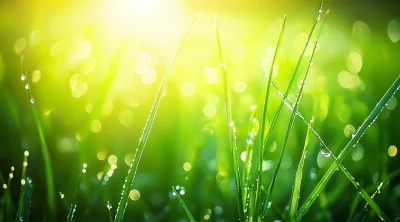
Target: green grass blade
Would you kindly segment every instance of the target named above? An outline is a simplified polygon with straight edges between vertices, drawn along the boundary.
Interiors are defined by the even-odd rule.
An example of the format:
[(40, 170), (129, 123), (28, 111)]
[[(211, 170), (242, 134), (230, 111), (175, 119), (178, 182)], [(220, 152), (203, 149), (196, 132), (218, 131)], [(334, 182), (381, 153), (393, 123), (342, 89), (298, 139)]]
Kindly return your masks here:
[(76, 210), (77, 206), (77, 200), (78, 194), (80, 190), (82, 178), (83, 176), (86, 172), (87, 164), (83, 164), (83, 168), (79, 175), (79, 178), (77, 186), (76, 186), (72, 202), (70, 207), (69, 212), (67, 216), (67, 220), (68, 222), (72, 222), (73, 220), (74, 214)]
[(355, 211), (358, 205), (360, 199), (360, 195), (361, 194), (357, 193), (356, 197), (353, 202), (350, 209), (349, 215), (347, 219), (347, 222), (351, 222)]
[[(286, 15), (284, 15), (283, 23), (281, 29), (278, 39), (276, 49), (274, 53), (273, 59), (268, 76), (268, 80), (266, 92), (264, 102), (263, 113), (262, 117), (261, 130), (261, 143), (258, 164), (256, 167), (258, 167), (258, 172), (262, 172), (262, 165), (265, 149), (264, 144), (266, 123), (267, 117), (267, 113), (269, 97), (273, 72), (274, 70), (274, 66), (278, 56), (284, 32), (286, 25)], [(256, 194), (255, 198), (256, 204), (255, 208), (257, 209), (260, 203), (261, 189), (258, 189), (261, 187), (262, 181), (262, 173), (259, 173), (256, 181), (257, 183), (257, 187), (258, 191)]]
[(191, 29), (197, 20), (199, 16), (198, 14), (192, 22), (183, 37), (169, 65), (163, 79), (162, 83), (159, 88), (155, 99), (144, 127), (135, 153), (134, 158), (129, 168), (128, 174), (126, 178), (122, 189), (121, 198), (118, 204), (115, 220), (117, 222), (122, 221), (125, 211), (126, 207), (128, 203), (129, 193), (133, 184), (142, 154), (151, 131), (154, 120), (164, 91), (166, 87), (167, 81), (172, 70), (175, 59), (180, 51), (184, 41), (188, 35)]
[(247, 219), (250, 214), (250, 206), (249, 202), (251, 193), (251, 191), (249, 187), (250, 182), (249, 177), (251, 171), (252, 161), (254, 149), (254, 143), (257, 133), (257, 128), (255, 128), (257, 121), (256, 116), (257, 110), (257, 106), (253, 105), (251, 107), (250, 123), (248, 131), (248, 136), (246, 142), (246, 155), (245, 160), (243, 164), (242, 184), (244, 184), (243, 195), (242, 199), (244, 207), (244, 217)]
[(192, 222), (196, 221), (195, 220), (192, 214), (187, 206), (181, 197), (179, 193), (174, 187), (173, 185), (172, 188), (174, 197), (175, 196), (176, 196), (180, 204), (184, 210), (187, 215), (189, 220)]
[[(304, 56), (307, 48), (309, 44), (311, 37), (320, 18), (322, 11), (323, 0), (321, 0), (320, 3), (318, 10), (317, 16), (314, 22), (310, 31), (306, 42), (302, 52), (299, 58), (294, 71), (289, 82), (289, 84), (286, 91), (283, 98), (287, 98), (288, 95), (296, 77), (301, 63)], [(284, 104), (284, 100), (282, 100), (277, 110), (274, 115), (269, 129), (267, 135), (266, 135), (264, 140), (264, 144), (260, 144), (265, 150), (268, 146), (271, 138), (279, 116), (282, 110)], [(257, 177), (259, 172), (260, 172), (258, 168), (256, 168), (254, 172), (253, 181), (253, 183), (256, 177)], [(260, 165), (260, 157), (257, 161), (256, 167)], [(265, 157), (265, 153), (264, 151), (263, 158)]]
[[(381, 215), (385, 215), (384, 213), (374, 201), (368, 196), (366, 191), (359, 185), (351, 174), (347, 171), (345, 167), (340, 164), (339, 168), (346, 176), (355, 187), (358, 191), (359, 189), (361, 193), (360, 193), (363, 198), (369, 203), (374, 206), (376, 207), (373, 209), (379, 211)], [(329, 153), (329, 156), (335, 160), (337, 159), (316, 131), (312, 128), (311, 124), (308, 124), (302, 115), (298, 112), (297, 111), (297, 116), (307, 125), (309, 130), (317, 137), (321, 145), (324, 149), (325, 151)], [(286, 105), (289, 109), (293, 110), (293, 105), (288, 101), (287, 100)], [(292, 218), (293, 216), (292, 211), (290, 211), (291, 220), (293, 220)], [(276, 84), (275, 86), (272, 82), (273, 87), (277, 90)], [(280, 94), (282, 93), (277, 93)]]
[[(359, 140), (364, 134), (370, 126), (370, 125), (374, 123), (380, 113), (387, 103), (390, 98), (395, 94), (398, 89), (400, 85), (400, 77), (398, 77), (393, 84), (388, 90), (377, 104), (370, 114), (365, 120), (359, 128), (353, 135), (351, 139), (339, 155), (337, 159), (331, 166), (316, 186), (300, 209), (297, 213), (297, 220), (301, 220), (301, 219), (318, 196), (318, 195), (327, 183), (338, 167), (343, 160), (352, 149), (358, 142)], [(379, 215), (382, 219), (383, 215)]]
[[(300, 190), (302, 179), (303, 170), (305, 159), (307, 154), (307, 150), (311, 128), (310, 126), (307, 130), (306, 136), (303, 149), (296, 173), (294, 186), (292, 194), (289, 212), (289, 215), (290, 221), (295, 221), (295, 215), (297, 211), (298, 204), (300, 195)], [(312, 118), (309, 125), (310, 125), (314, 122), (314, 118)]]
[(5, 190), (5, 203), (6, 217), (6, 221), (12, 221), (13, 214), (14, 216), (15, 214), (15, 210), (13, 201), (12, 201), (10, 189), (11, 189), (10, 185), (12, 180), (14, 176), (14, 171), (15, 169), (12, 165), (11, 168), (8, 179), (7, 184), (3, 183), (3, 187)]
[(29, 93), (30, 99), (30, 103), (32, 110), (34, 120), (37, 130), (41, 147), (45, 168), (46, 181), (47, 189), (47, 204), (49, 211), (49, 219), (54, 220), (56, 210), (55, 193), (53, 177), (52, 169), (49, 151), (41, 124), (40, 120), (32, 93), (31, 88), (29, 85), (29, 78), (26, 69), (25, 70), (24, 56), (21, 56), (21, 70), (24, 76), (23, 80), (27, 82), (26, 88), (27, 88)]
[(216, 29), (216, 37), (219, 56), (220, 60), (220, 64), (223, 82), (224, 93), (225, 101), (225, 108), (227, 117), (228, 127), (228, 131), (230, 146), (232, 153), (233, 168), (235, 177), (235, 181), (237, 194), (237, 198), (239, 218), (240, 219), (244, 218), (244, 208), (242, 200), (243, 198), (242, 188), (243, 190), (240, 174), (239, 158), (237, 153), (236, 132), (235, 126), (232, 117), (231, 107), (230, 100), (230, 93), (228, 92), (227, 73), (223, 57), (221, 42), (220, 38), (219, 29), (217, 18), (217, 15), (215, 15), (215, 23), (214, 25)]
[[(301, 82), (299, 92), (297, 96), (295, 104), (292, 112), (287, 130), (282, 149), (281, 150), (277, 165), (274, 172), (272, 180), (266, 194), (265, 201), (263, 201), (263, 203), (268, 203), (271, 194), (272, 194), (277, 176), (278, 174), (283, 157), (285, 151), (287, 146), (294, 123), (294, 122), (298, 108), (299, 107), (302, 96), (304, 89), (305, 84), (309, 73), (309, 70), (313, 60), (318, 43), (329, 11), (327, 11), (316, 40), (310, 59), (310, 61), (307, 67), (304, 77)], [(267, 209), (266, 204), (264, 204), (264, 206), (260, 216), (261, 216), (262, 219), (266, 213)], [(320, 20), (318, 16), (317, 21)], [(282, 104), (284, 101), (284, 99), (282, 99)], [(321, 12), (320, 10), (319, 13)]]
[(22, 221), (23, 219), (22, 211), (23, 209), (24, 203), (25, 189), (25, 185), (27, 185), (26, 170), (28, 164), (27, 160), (28, 161), (29, 152), (27, 151), (24, 152), (24, 157), (22, 169), (21, 182), (20, 196), (19, 198), (17, 215), (16, 218), (16, 222), (17, 220)]
[(111, 210), (112, 206), (109, 201), (107, 201), (107, 205), (106, 206), (108, 210), (109, 216), (109, 221), (112, 222), (112, 217)]

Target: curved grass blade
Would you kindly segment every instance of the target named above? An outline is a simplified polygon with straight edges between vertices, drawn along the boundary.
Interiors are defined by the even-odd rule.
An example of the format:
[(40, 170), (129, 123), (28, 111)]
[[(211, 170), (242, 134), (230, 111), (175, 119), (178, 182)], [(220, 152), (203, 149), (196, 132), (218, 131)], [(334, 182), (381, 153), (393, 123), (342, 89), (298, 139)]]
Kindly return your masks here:
[[(353, 134), (351, 139), (328, 170), (323, 177), (316, 186), (298, 212), (296, 216), (297, 220), (302, 220), (301, 219), (318, 196), (318, 195), (327, 183), (336, 170), (347, 155), (358, 142), (367, 130), (375, 121), (382, 110), (386, 105), (389, 99), (395, 94), (398, 89), (400, 85), (400, 77), (398, 77), (393, 84), (388, 90), (377, 104), (370, 114), (365, 120), (356, 132)], [(382, 220), (388, 220), (382, 214), (380, 215), (378, 214)], [(378, 210), (373, 207), (377, 206), (371, 206), (374, 210)]]
[(195, 220), (193, 216), (192, 215), (192, 214), (187, 206), (181, 197), (179, 193), (179, 191), (178, 193), (173, 185), (172, 187), (174, 197), (175, 196), (176, 196), (180, 204), (184, 210), (188, 217), (188, 218), (191, 222), (195, 222)]
[[(380, 191), (383, 185), (383, 182), (381, 182), (378, 186), (375, 192), (371, 195), (371, 199), (375, 199), (373, 198), (378, 194), (380, 194)], [(365, 206), (364, 206), (362, 218), (363, 218), (362, 221), (364, 221), (367, 213), (369, 209), (369, 202), (367, 202)]]
[(24, 157), (22, 169), (21, 182), (20, 196), (19, 199), (17, 215), (16, 220), (23, 221), (23, 217), (22, 212), (24, 204), (25, 186), (27, 182), (26, 173), (26, 169), (28, 164), (27, 159), (28, 161), (29, 152), (27, 151), (24, 152)]
[[(310, 31), (305, 45), (296, 65), (295, 69), (289, 82), (289, 84), (286, 91), (283, 98), (287, 98), (288, 95), (296, 77), (302, 60), (305, 54), (307, 48), (309, 44), (311, 37), (320, 18), (322, 11), (323, 0), (321, 0), (320, 3), (318, 10), (317, 16)], [(271, 138), (279, 116), (282, 110), (282, 108), (284, 104), (284, 100), (282, 100), (277, 110), (274, 115), (269, 129), (265, 139), (263, 141), (265, 143), (260, 145), (265, 149), (269, 144)], [(253, 175), (253, 184), (255, 179), (257, 177), (258, 177), (259, 172), (260, 169), (256, 168)], [(258, 158), (256, 166), (260, 166), (260, 158)], [(263, 159), (265, 156), (265, 152), (263, 152)]]
[(351, 206), (348, 218), (347, 217), (347, 222), (351, 222), (355, 211), (359, 202), (360, 198), (360, 196), (358, 192), (356, 196), (356, 197), (353, 202)]
[[(311, 127), (310, 126), (307, 130), (306, 136), (303, 149), (296, 173), (294, 186), (292, 194), (289, 212), (289, 220), (291, 221), (295, 221), (295, 218), (297, 210), (300, 194), (300, 190), (304, 165), (305, 159), (307, 154), (307, 150), (309, 139), (310, 132)], [(311, 126), (314, 121), (314, 118), (312, 118), (309, 125)]]
[(81, 183), (83, 175), (84, 174), (86, 173), (87, 164), (83, 164), (83, 168), (79, 175), (79, 178), (78, 183), (75, 189), (74, 195), (71, 206), (69, 212), (67, 216), (67, 220), (68, 222), (72, 222), (73, 220), (74, 214), (76, 210), (77, 206), (77, 199), (80, 188)]
[[(278, 174), (283, 157), (285, 151), (290, 137), (291, 132), (299, 105), (301, 100), (305, 85), (314, 56), (320, 38), (329, 10), (328, 10), (326, 14), (322, 24), (315, 43), (306, 72), (303, 79), (301, 80), (300, 85), (299, 93), (298, 94), (296, 100), (291, 116), (289, 123), (284, 141), (284, 143), (281, 151), (280, 154), (277, 165), (275, 169), (274, 174), (266, 195), (265, 200), (263, 203), (268, 203), (271, 194), (272, 194), (277, 176), (277, 174)], [(266, 213), (267, 209), (267, 204), (264, 204), (264, 206), (260, 216), (261, 216), (262, 219)], [(282, 100), (283, 104), (284, 100)], [(319, 18), (316, 19), (319, 20)]]
[(54, 220), (56, 210), (55, 193), (53, 177), (52, 169), (49, 151), (43, 131), (40, 120), (32, 93), (31, 88), (29, 84), (29, 78), (26, 69), (25, 70), (24, 56), (21, 56), (21, 71), (22, 73), (21, 80), (28, 82), (25, 87), (28, 90), (30, 98), (30, 104), (32, 109), (34, 120), (37, 130), (41, 147), (45, 168), (47, 191), (47, 203), (49, 211), (49, 219)]
[(31, 203), (32, 189), (33, 191), (32, 179), (29, 177), (26, 178), (26, 183), (24, 186), (24, 195), (22, 198), (24, 199), (21, 214), (23, 219), (19, 218), (19, 221), (29, 221), (29, 211)]
[(224, 93), (225, 99), (225, 108), (227, 117), (228, 127), (228, 131), (230, 146), (232, 153), (233, 168), (235, 177), (235, 181), (237, 194), (237, 198), (239, 218), (240, 219), (244, 218), (244, 208), (242, 200), (243, 198), (242, 188), (243, 190), (240, 174), (239, 158), (237, 152), (236, 134), (236, 130), (233, 120), (232, 122), (232, 117), (230, 99), (230, 95), (228, 91), (227, 73), (223, 57), (222, 48), (220, 39), (219, 28), (217, 19), (217, 15), (215, 15), (215, 22), (214, 26), (216, 29), (216, 37), (219, 56), (220, 60), (220, 64), (223, 82)]
[[(257, 167), (258, 167), (259, 172), (262, 172), (262, 164), (265, 150), (263, 146), (265, 143), (264, 138), (265, 140), (265, 132), (267, 116), (267, 112), (269, 99), (270, 87), (271, 84), (274, 67), (280, 48), (283, 37), (284, 32), (286, 25), (286, 15), (285, 13), (284, 17), (276, 48), (273, 59), (270, 69), (268, 77), (268, 82), (265, 97), (263, 111), (261, 127), (261, 142), (259, 158)], [(259, 202), (261, 194), (261, 189), (260, 189), (262, 182), (262, 173), (260, 173), (256, 176), (258, 177), (256, 181), (257, 182), (257, 186), (258, 192), (256, 192), (255, 200), (256, 204), (255, 207), (257, 210), (260, 203), (261, 202)]]
[(141, 135), (134, 157), (131, 164), (129, 168), (128, 174), (126, 178), (122, 189), (121, 198), (118, 204), (115, 221), (122, 221), (125, 211), (128, 202), (129, 192), (133, 184), (142, 154), (151, 131), (154, 120), (164, 91), (165, 90), (168, 78), (172, 70), (173, 65), (176, 58), (181, 49), (182, 45), (188, 34), (200, 15), (199, 13), (194, 19), (187, 30), (182, 39), (168, 67), (163, 79), (162, 83), (159, 88), (156, 97), (152, 106)]

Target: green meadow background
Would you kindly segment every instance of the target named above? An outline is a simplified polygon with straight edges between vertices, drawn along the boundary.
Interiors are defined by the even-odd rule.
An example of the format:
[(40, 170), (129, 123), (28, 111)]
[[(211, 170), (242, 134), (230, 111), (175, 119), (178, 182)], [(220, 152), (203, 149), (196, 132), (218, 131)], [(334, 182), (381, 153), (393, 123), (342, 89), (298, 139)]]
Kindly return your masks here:
[[(180, 194), (198, 221), (236, 221), (238, 217), (235, 187), (225, 109), (225, 101), (214, 25), (214, 13), (218, 13), (221, 39), (228, 77), (228, 87), (232, 100), (232, 117), (236, 125), (239, 155), (246, 149), (252, 107), (257, 107), (256, 120), (259, 125), (267, 81), (264, 74), (268, 73), (284, 16), (287, 15), (287, 24), (272, 80), (281, 92), (285, 91), (318, 9), (319, 0), (286, 0), (280, 1), (243, 0), (197, 1), (193, 0), (73, 1), (20, 0), (0, 2), (0, 170), (6, 184), (12, 165), (16, 168), (9, 188), (15, 208), (19, 199), (24, 151), (29, 151), (27, 173), (33, 184), (29, 216), (32, 221), (50, 221), (44, 160), (31, 106), (31, 98), (35, 104), (49, 151), (56, 198), (54, 205), (56, 222), (66, 220), (76, 187), (80, 185), (74, 221), (109, 221), (108, 200), (113, 219), (123, 184), (149, 112), (170, 61), (191, 21), (199, 13), (203, 13), (188, 35), (176, 59), (137, 173), (124, 221), (186, 221), (187, 217), (172, 192), (171, 186), (181, 186)], [(313, 126), (334, 154), (338, 154), (400, 73), (400, 5), (397, 1), (325, 0), (323, 10), (330, 10), (314, 59), (299, 110), (307, 121), (315, 120)], [(386, 181), (374, 200), (390, 218), (400, 217), (400, 186), (397, 174), (400, 164), (398, 149), (400, 145), (400, 115), (397, 105), (399, 96), (394, 96), (389, 102), (377, 120), (342, 163), (371, 196), (380, 183)], [(342, 172), (337, 171), (304, 217), (303, 221), (343, 221), (348, 218), (352, 204), (357, 203), (354, 216), (366, 214), (365, 221), (375, 221), (379, 219), (373, 211), (362, 213), (366, 203), (362, 198), (356, 203), (357, 192)], [(268, 221), (282, 220), (290, 200), (295, 174), (306, 136), (307, 126), (297, 117), (271, 199), (272, 207), (267, 216)], [(321, 154), (319, 140), (310, 134), (300, 198), (301, 205), (333, 161)], [(270, 182), (282, 146), (291, 112), (285, 107), (279, 120), (263, 163), (264, 181)], [(269, 122), (282, 98), (272, 88), (267, 118)], [(5, 189), (0, 189), (0, 222), (8, 217), (5, 208)], [(299, 71), (302, 77), (312, 50), (312, 42)], [(21, 60), (23, 56), (29, 82), (21, 80)], [(299, 76), (288, 98), (294, 103), (298, 90)], [(87, 164), (86, 172), (80, 177), (83, 164)], [(259, 137), (253, 144), (259, 146)]]

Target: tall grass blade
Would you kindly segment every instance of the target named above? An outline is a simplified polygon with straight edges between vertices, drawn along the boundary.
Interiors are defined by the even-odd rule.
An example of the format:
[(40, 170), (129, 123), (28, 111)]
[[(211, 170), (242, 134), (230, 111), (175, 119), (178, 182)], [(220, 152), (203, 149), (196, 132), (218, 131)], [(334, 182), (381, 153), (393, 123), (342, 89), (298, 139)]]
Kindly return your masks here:
[(12, 165), (11, 167), (8, 179), (7, 184), (5, 183), (4, 182), (3, 187), (5, 190), (5, 201), (6, 219), (8, 221), (12, 221), (12, 216), (15, 215), (15, 210), (13, 202), (11, 197), (10, 186), (12, 180), (14, 176), (14, 171), (15, 169)]
[(28, 160), (29, 152), (27, 151), (24, 152), (24, 157), (22, 169), (21, 182), (20, 196), (19, 199), (17, 215), (16, 220), (23, 221), (23, 217), (22, 213), (25, 197), (24, 199), (25, 191), (25, 185), (27, 185), (26, 170), (28, 164)]
[(47, 194), (47, 204), (49, 211), (49, 219), (54, 220), (56, 210), (55, 193), (53, 177), (52, 169), (49, 151), (43, 131), (40, 120), (32, 93), (31, 88), (29, 84), (29, 78), (26, 69), (25, 70), (24, 56), (21, 56), (21, 70), (22, 74), (21, 79), (27, 82), (25, 88), (28, 90), (30, 98), (30, 103), (32, 110), (33, 115), (38, 134), (45, 167), (46, 180), (47, 190), (46, 188)]
[(257, 119), (256, 120), (257, 106), (252, 104), (251, 108), (250, 123), (248, 132), (248, 136), (246, 142), (246, 155), (245, 160), (243, 166), (242, 183), (244, 184), (243, 195), (242, 199), (244, 207), (244, 217), (247, 218), (250, 214), (250, 209), (251, 211), (250, 204), (249, 205), (251, 191), (249, 185), (250, 187), (250, 182), (249, 177), (251, 170), (252, 161), (254, 149), (254, 143), (256, 136), (258, 132), (256, 127)]
[[(302, 179), (304, 164), (306, 158), (310, 132), (311, 127), (310, 126), (307, 130), (306, 136), (303, 149), (296, 173), (294, 186), (292, 194), (290, 206), (289, 211), (289, 220), (291, 221), (295, 221), (295, 217), (297, 210), (300, 194), (300, 190)], [(312, 118), (309, 125), (310, 125), (314, 122), (314, 118)]]
[[(268, 80), (266, 92), (265, 97), (262, 117), (261, 130), (261, 142), (259, 158), (257, 167), (258, 167), (259, 172), (262, 172), (262, 164), (265, 150), (263, 146), (265, 143), (264, 138), (265, 140), (265, 134), (267, 115), (269, 96), (271, 85), (272, 77), (274, 69), (274, 66), (278, 56), (284, 32), (286, 25), (286, 13), (284, 16), (283, 22), (277, 43), (276, 50), (275, 50), (272, 62), (268, 76)], [(262, 173), (259, 173), (256, 181), (257, 183), (257, 188), (258, 192), (256, 194), (255, 199), (256, 203), (255, 208), (257, 209), (260, 203), (261, 189), (260, 189), (262, 182)]]
[[(299, 58), (294, 71), (290, 80), (286, 91), (283, 98), (287, 98), (288, 95), (296, 77), (301, 63), (304, 56), (307, 48), (311, 39), (311, 37), (320, 18), (322, 11), (323, 0), (321, 0), (320, 3), (318, 10), (317, 16), (314, 22), (310, 31), (306, 42), (302, 52)], [(269, 129), (267, 135), (266, 135), (264, 140), (264, 144), (260, 144), (265, 150), (268, 146), (271, 138), (279, 116), (282, 110), (282, 108), (284, 104), (284, 100), (282, 100), (277, 110), (274, 115)], [(258, 178), (258, 174), (260, 169), (256, 168), (253, 175), (253, 182), (257, 176)], [(260, 158), (258, 158), (256, 166), (260, 166)], [(263, 152), (263, 159), (265, 156), (265, 152)]]
[[(353, 134), (351, 139), (345, 147), (341, 152), (338, 157), (325, 174), (308, 197), (305, 202), (297, 213), (297, 220), (301, 220), (301, 219), (318, 196), (318, 195), (327, 183), (338, 167), (343, 160), (352, 149), (358, 142), (367, 130), (375, 121), (382, 110), (386, 105), (389, 99), (395, 94), (398, 89), (400, 85), (400, 77), (398, 77), (393, 84), (388, 90), (377, 104), (376, 106), (355, 133)], [(379, 215), (381, 219), (385, 220), (384, 215)], [(373, 206), (370, 206), (375, 210)]]
[(180, 204), (184, 210), (188, 217), (188, 218), (191, 222), (195, 222), (195, 220), (193, 216), (192, 215), (192, 214), (187, 206), (181, 197), (179, 193), (175, 188), (176, 187), (172, 186), (173, 194), (175, 196), (176, 196)]
[(108, 210), (109, 216), (109, 221), (112, 222), (112, 217), (111, 210), (112, 206), (108, 200), (107, 202), (107, 206), (106, 206)]
[(126, 207), (128, 203), (129, 193), (133, 184), (142, 154), (151, 131), (154, 120), (162, 97), (164, 90), (165, 90), (168, 78), (172, 70), (174, 62), (177, 56), (180, 51), (184, 41), (188, 35), (188, 34), (200, 15), (197, 15), (192, 22), (183, 37), (169, 65), (163, 79), (162, 83), (159, 88), (155, 99), (144, 127), (135, 153), (134, 158), (129, 168), (128, 174), (126, 178), (122, 189), (121, 198), (118, 204), (115, 221), (122, 221), (125, 211)]
[(216, 29), (216, 37), (219, 56), (220, 60), (220, 64), (223, 82), (224, 93), (225, 101), (225, 109), (227, 117), (228, 127), (228, 132), (231, 151), (232, 155), (233, 167), (235, 178), (235, 182), (237, 194), (238, 211), (239, 215), (239, 220), (244, 218), (244, 207), (242, 201), (243, 197), (242, 188), (243, 190), (240, 174), (239, 158), (237, 152), (236, 133), (236, 129), (232, 117), (231, 107), (230, 100), (230, 93), (228, 92), (227, 73), (224, 61), (221, 43), (218, 22), (216, 14), (215, 17), (215, 23), (214, 25)]
[(25, 199), (23, 201), (22, 210), (20, 214), (18, 214), (22, 216), (16, 218), (16, 221), (29, 221), (29, 211), (31, 203), (32, 189), (33, 191), (32, 179), (29, 177), (26, 178), (26, 183), (24, 186), (24, 196), (21, 198)]
[(67, 220), (68, 222), (72, 222), (73, 221), (74, 213), (76, 212), (77, 204), (77, 200), (78, 194), (80, 190), (81, 183), (83, 175), (86, 173), (87, 164), (83, 164), (83, 168), (79, 175), (79, 178), (77, 186), (76, 186), (72, 202), (70, 207), (69, 212), (67, 216)]
[[(280, 154), (277, 165), (275, 169), (274, 174), (266, 195), (265, 200), (263, 203), (268, 203), (271, 194), (272, 194), (277, 176), (277, 174), (278, 174), (283, 157), (285, 151), (288, 144), (289, 139), (296, 115), (302, 96), (304, 89), (305, 84), (309, 73), (309, 70), (311, 66), (320, 37), (324, 25), (328, 14), (330, 10), (328, 10), (323, 21), (314, 46), (306, 72), (303, 79), (302, 80), (301, 79), (299, 92), (296, 99), (291, 116), (282, 148)], [(267, 209), (266, 204), (264, 204), (264, 206), (260, 216), (261, 216), (262, 219), (266, 213)], [(317, 21), (320, 20), (318, 16)], [(283, 104), (284, 100), (282, 100)], [(321, 11), (318, 12), (321, 13)]]
[(347, 219), (347, 222), (351, 222), (353, 218), (354, 213), (358, 205), (360, 198), (360, 196), (358, 192), (356, 196), (356, 197), (353, 202), (350, 209), (349, 215)]

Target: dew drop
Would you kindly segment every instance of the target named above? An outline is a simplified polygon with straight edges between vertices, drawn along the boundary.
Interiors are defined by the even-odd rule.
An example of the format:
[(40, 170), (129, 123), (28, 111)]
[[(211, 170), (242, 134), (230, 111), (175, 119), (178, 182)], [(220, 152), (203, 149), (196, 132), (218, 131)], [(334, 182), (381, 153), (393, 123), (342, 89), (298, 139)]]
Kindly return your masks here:
[(320, 153), (325, 157), (329, 157), (331, 156), (331, 152), (324, 146), (322, 145), (324, 144), (320, 144)]

